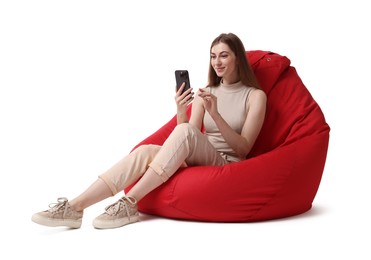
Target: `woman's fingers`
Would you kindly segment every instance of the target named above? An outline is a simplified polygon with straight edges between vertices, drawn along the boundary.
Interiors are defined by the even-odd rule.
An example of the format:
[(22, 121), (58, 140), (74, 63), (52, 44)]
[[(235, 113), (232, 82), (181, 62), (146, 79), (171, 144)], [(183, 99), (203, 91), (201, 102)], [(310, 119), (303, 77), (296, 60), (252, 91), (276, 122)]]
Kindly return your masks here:
[(183, 90), (185, 86), (185, 83), (182, 83), (182, 84), (178, 89), (176, 85), (175, 89), (176, 91), (176, 96), (180, 96), (181, 95)]

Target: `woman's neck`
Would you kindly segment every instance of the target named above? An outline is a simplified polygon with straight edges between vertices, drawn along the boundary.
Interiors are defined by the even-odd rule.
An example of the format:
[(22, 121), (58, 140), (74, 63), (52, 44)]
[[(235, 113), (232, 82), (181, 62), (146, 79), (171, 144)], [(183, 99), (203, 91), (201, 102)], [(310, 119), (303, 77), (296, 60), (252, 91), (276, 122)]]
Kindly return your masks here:
[(233, 80), (228, 79), (224, 78), (222, 78), (220, 82), (224, 85), (232, 85), (240, 81), (240, 80), (241, 79), (237, 78)]
[(240, 77), (237, 75), (233, 75), (232, 77), (232, 75), (229, 77), (223, 77), (221, 81), (226, 85), (231, 85), (236, 83), (240, 81)]

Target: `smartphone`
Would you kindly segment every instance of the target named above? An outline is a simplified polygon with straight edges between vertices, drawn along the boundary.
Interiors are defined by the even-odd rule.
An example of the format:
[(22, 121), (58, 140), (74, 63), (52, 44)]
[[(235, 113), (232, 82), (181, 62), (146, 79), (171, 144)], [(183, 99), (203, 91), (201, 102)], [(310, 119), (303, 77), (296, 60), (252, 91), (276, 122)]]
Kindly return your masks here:
[(178, 91), (182, 84), (185, 83), (185, 86), (182, 93), (183, 93), (190, 88), (190, 83), (189, 74), (187, 70), (177, 70), (175, 71), (176, 85), (176, 90)]

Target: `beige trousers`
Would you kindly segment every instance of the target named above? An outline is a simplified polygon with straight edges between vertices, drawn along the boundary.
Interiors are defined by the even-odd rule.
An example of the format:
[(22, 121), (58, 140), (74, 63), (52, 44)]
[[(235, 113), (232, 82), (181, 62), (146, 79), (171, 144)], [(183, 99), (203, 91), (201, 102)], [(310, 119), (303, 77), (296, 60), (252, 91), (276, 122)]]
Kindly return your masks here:
[(156, 145), (141, 145), (117, 163), (107, 171), (99, 176), (109, 187), (114, 195), (121, 191), (138, 180), (146, 171), (150, 167), (160, 176), (163, 182), (167, 181), (182, 165), (192, 166), (201, 165), (212, 165), (221, 166), (228, 163), (227, 159), (219, 153), (209, 141), (205, 135), (200, 132), (197, 128), (188, 123), (177, 125), (162, 146)]

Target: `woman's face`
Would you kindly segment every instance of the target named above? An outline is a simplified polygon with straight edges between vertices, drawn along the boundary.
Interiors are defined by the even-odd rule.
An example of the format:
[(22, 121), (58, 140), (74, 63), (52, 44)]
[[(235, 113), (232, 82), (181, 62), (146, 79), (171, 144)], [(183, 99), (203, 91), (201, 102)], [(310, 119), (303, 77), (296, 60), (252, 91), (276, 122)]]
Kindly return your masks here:
[(211, 65), (215, 71), (218, 77), (222, 77), (225, 84), (231, 84), (239, 81), (239, 79), (236, 62), (236, 57), (232, 50), (231, 50), (227, 44), (221, 42), (211, 47), (211, 55), (210, 59), (211, 61)]

